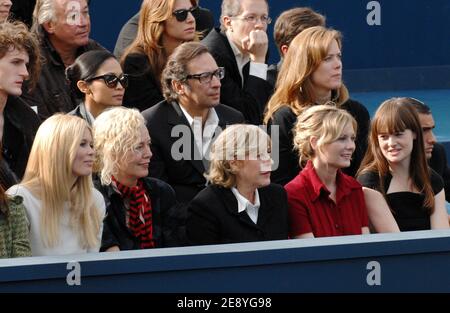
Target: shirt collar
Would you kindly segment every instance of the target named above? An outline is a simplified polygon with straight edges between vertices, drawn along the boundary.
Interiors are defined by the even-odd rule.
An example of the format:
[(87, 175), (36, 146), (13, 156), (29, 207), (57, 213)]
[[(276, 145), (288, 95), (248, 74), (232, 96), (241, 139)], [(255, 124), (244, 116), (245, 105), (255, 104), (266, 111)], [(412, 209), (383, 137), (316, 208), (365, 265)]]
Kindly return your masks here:
[[(205, 126), (208, 125), (216, 125), (216, 127), (219, 123), (219, 119), (217, 114), (214, 108), (210, 108), (208, 114), (207, 118), (205, 122)], [(183, 105), (180, 104), (179, 107), (180, 107), (190, 126), (193, 127), (194, 122), (194, 118), (187, 112), (183, 106)]]
[[(327, 196), (331, 193), (320, 179), (315, 169), (311, 160), (308, 160), (307, 164), (303, 170), (307, 176), (312, 186), (312, 201), (316, 201), (323, 194)], [(336, 177), (336, 203), (343, 197), (351, 193), (353, 189), (361, 188), (361, 185), (354, 179), (345, 175), (341, 170), (338, 170)]]
[(248, 206), (249, 207), (252, 207), (258, 210), (260, 206), (260, 202), (258, 189), (255, 190), (255, 204), (252, 204), (250, 201), (240, 194), (236, 187), (232, 187), (231, 190), (235, 197), (236, 197), (238, 204), (238, 213), (240, 213), (246, 210)]

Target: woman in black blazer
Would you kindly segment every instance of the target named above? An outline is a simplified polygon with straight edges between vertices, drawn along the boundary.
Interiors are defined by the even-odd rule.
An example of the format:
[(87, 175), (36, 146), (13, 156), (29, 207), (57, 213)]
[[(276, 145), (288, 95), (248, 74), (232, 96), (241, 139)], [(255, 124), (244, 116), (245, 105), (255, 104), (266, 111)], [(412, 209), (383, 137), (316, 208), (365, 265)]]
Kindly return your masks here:
[(189, 242), (193, 245), (230, 243), (288, 239), (287, 198), (286, 193), (281, 186), (270, 183), (270, 176), (272, 160), (270, 156), (270, 137), (257, 126), (240, 124), (228, 127), (216, 140), (211, 149), (211, 163), (207, 177), (211, 184), (197, 195), (191, 202), (188, 208), (187, 233)]

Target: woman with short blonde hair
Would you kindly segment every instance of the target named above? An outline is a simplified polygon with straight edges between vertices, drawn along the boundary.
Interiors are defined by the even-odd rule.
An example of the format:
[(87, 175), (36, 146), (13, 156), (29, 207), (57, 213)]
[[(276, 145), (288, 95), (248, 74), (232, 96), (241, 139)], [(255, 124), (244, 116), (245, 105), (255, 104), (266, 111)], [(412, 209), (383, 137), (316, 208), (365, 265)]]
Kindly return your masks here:
[(20, 195), (23, 199), (30, 222), (32, 255), (51, 255), (99, 252), (102, 224), (105, 207), (101, 194), (93, 188), (91, 175), (95, 154), (93, 148), (92, 131), (85, 121), (78, 117), (58, 114), (49, 118), (39, 127), (31, 151), (24, 177), (21, 183), (10, 188), (7, 194), (14, 195)]
[(287, 207), (286, 194), (281, 186), (270, 184), (270, 176), (272, 161), (270, 154), (270, 137), (262, 130), (256, 126), (237, 124), (228, 127), (221, 133), (212, 145), (210, 156), (211, 161), (208, 175), (205, 176), (212, 183), (199, 193), (191, 202), (188, 208), (187, 235), (191, 244), (212, 244), (253, 241), (287, 239)]
[(121, 107), (115, 107), (101, 113), (94, 123), (94, 135), (97, 154), (95, 170), (100, 175), (100, 181), (96, 181), (96, 186), (102, 193), (106, 202), (107, 216), (104, 222), (104, 228), (101, 251), (112, 251), (155, 248), (179, 245), (183, 244), (184, 230), (177, 222), (182, 220), (178, 218), (175, 205), (175, 194), (172, 188), (166, 183), (160, 180), (148, 177), (148, 168), (152, 154), (150, 148), (150, 137), (144, 119), (138, 110)]
[(276, 83), (276, 89), (267, 106), (264, 119), (264, 123), (269, 125), (271, 130), (273, 126), (279, 127), (280, 157), (280, 166), (273, 174), (272, 178), (276, 183), (285, 184), (295, 177), (300, 169), (297, 156), (293, 151), (293, 130), (297, 117), (307, 108), (315, 105), (328, 104), (346, 110), (356, 119), (358, 126), (357, 141), (355, 156), (350, 167), (344, 171), (351, 176), (355, 175), (367, 147), (367, 136), (370, 120), (369, 113), (363, 105), (356, 101), (349, 99), (348, 91), (342, 80), (342, 36), (340, 32), (320, 26), (306, 28), (293, 39), (285, 56)]

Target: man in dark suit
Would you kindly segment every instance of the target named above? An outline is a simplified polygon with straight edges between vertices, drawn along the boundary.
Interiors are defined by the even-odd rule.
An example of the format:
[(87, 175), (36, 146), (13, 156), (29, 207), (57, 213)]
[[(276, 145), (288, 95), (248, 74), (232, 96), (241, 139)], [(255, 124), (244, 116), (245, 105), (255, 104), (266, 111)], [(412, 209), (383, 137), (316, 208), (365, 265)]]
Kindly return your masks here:
[(221, 93), (221, 102), (242, 112), (247, 121), (256, 125), (260, 125), (266, 104), (270, 96), (272, 88), (266, 80), (267, 76), (267, 69), (266, 58), (268, 47), (267, 25), (272, 21), (268, 15), (268, 4), (266, 0), (223, 0), (221, 16), (221, 29), (214, 29), (202, 41), (208, 48), (219, 66), (224, 67), (226, 74), (222, 82)]
[[(122, 28), (119, 34), (114, 50), (114, 55), (119, 59), (120, 59), (127, 47), (131, 45), (137, 34), (138, 25), (139, 19), (140, 14), (138, 13), (131, 17), (127, 22)], [(210, 10), (203, 8), (199, 6), (197, 9), (192, 12), (196, 21), (196, 31), (201, 32), (202, 36), (206, 36), (214, 26), (214, 19), (212, 14)]]
[(208, 153), (211, 142), (226, 125), (244, 122), (244, 117), (236, 110), (220, 104), (220, 81), (223, 76), (223, 69), (219, 68), (205, 46), (197, 42), (190, 42), (183, 44), (176, 48), (170, 57), (162, 74), (162, 84), (165, 100), (143, 112), (151, 138), (151, 149), (153, 154), (149, 169), (149, 176), (161, 179), (170, 184), (175, 191), (177, 199), (185, 211), (185, 205), (200, 191), (205, 187), (206, 181), (203, 175), (208, 168)]

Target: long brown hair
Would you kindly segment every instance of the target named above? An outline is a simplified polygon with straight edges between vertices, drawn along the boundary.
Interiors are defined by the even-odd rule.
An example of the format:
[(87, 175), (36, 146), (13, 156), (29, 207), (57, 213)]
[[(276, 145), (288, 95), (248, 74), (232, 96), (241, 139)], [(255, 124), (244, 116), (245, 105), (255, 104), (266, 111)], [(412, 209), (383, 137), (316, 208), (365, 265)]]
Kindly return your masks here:
[(434, 195), (430, 180), (430, 170), (428, 166), (424, 149), (424, 144), (422, 131), (419, 118), (415, 108), (411, 105), (412, 99), (408, 98), (391, 98), (382, 103), (376, 112), (371, 124), (371, 128), (369, 138), (369, 147), (363, 160), (357, 175), (369, 172), (374, 172), (378, 174), (381, 188), (380, 192), (386, 197), (384, 183), (384, 179), (390, 171), (388, 162), (382, 153), (378, 141), (378, 135), (381, 133), (387, 133), (391, 134), (404, 131), (407, 129), (411, 130), (416, 136), (413, 143), (409, 167), (409, 177), (411, 178), (413, 186), (425, 195), (424, 205), (431, 215), (434, 210)]
[[(156, 80), (160, 85), (160, 79), (162, 71), (168, 59), (167, 51), (165, 51), (162, 40), (165, 24), (164, 22), (172, 16), (176, 0), (143, 0), (141, 7), (136, 38), (124, 53), (121, 60), (121, 66), (129, 53), (140, 53), (147, 56), (149, 63), (149, 68), (142, 70), (145, 71), (151, 71), (155, 76)], [(197, 6), (197, 1), (195, 0), (190, 0), (192, 6)], [(198, 40), (198, 34), (197, 34), (194, 40)]]
[[(267, 124), (277, 110), (284, 106), (288, 106), (298, 116), (306, 108), (315, 104), (316, 97), (312, 83), (312, 75), (326, 57), (330, 46), (335, 39), (340, 49), (342, 46), (340, 32), (319, 26), (306, 29), (296, 36), (291, 43), (280, 70), (276, 84), (276, 88), (275, 92), (268, 103), (263, 123)], [(348, 100), (348, 91), (343, 83), (340, 88), (334, 92), (336, 96), (332, 100), (339, 106)]]

